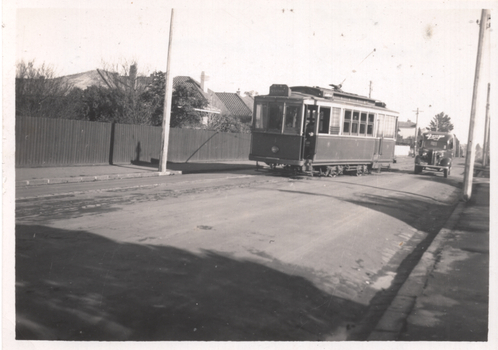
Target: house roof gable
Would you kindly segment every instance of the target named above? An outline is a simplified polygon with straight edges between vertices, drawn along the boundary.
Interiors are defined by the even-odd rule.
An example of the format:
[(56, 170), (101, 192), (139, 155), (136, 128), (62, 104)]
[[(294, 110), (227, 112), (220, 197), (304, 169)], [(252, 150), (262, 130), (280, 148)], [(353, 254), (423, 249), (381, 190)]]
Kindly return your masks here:
[(240, 95), (236, 93), (227, 93), (223, 92), (223, 93), (218, 92), (216, 94), (226, 107), (231, 115), (238, 116), (252, 116), (252, 112), (246, 104), (242, 99)]

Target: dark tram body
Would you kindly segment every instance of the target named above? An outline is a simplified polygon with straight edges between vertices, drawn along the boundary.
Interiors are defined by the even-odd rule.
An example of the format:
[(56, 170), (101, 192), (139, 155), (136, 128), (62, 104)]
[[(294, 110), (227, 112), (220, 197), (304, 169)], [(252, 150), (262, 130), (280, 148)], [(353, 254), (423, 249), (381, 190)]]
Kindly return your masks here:
[(442, 173), (446, 179), (450, 173), (455, 149), (459, 149), (459, 145), (458, 141), (454, 135), (450, 133), (430, 131), (424, 133), (421, 140), (419, 142), (419, 151), (415, 158), (415, 165), (414, 172), (418, 174), (425, 170), (444, 172)]
[(269, 95), (255, 96), (250, 155), (248, 159), (268, 164), (272, 169), (279, 166), (295, 171), (317, 171), (335, 175), (348, 171), (353, 171), (359, 174), (395, 161), (394, 151), (397, 131), (398, 113), (387, 109), (384, 103), (370, 98), (345, 92), (337, 88), (305, 87), (307, 86), (289, 87), (285, 85), (271, 85)]

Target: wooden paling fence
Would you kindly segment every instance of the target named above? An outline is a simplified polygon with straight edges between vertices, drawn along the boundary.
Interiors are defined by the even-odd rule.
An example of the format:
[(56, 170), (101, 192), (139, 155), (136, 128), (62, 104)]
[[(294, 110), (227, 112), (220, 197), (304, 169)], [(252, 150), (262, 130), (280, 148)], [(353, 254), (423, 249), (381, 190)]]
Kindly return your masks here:
[[(154, 162), (160, 158), (162, 127), (81, 121), (75, 120), (25, 117), (16, 119), (16, 167), (60, 166), (110, 164), (129, 164), (135, 162)], [(242, 133), (219, 133), (214, 131), (193, 129), (179, 129), (171, 128), (168, 149), (168, 162), (188, 162), (242, 160), (248, 160), (250, 144), (250, 134)]]

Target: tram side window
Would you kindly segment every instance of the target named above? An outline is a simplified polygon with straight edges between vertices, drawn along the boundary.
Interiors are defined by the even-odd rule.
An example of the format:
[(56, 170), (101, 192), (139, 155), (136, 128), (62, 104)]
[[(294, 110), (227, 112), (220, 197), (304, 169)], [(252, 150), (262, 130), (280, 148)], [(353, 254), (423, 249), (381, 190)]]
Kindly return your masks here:
[(288, 105), (286, 106), (285, 119), (285, 124), (284, 133), (291, 134), (299, 134), (300, 130), (301, 122), (301, 110), (300, 106)]
[(351, 123), (352, 115), (352, 111), (350, 110), (345, 110), (343, 128), (343, 134), (350, 134)]
[(360, 125), (359, 134), (363, 136), (366, 134), (367, 117), (367, 113), (363, 112), (362, 112), (360, 116)]
[(334, 107), (332, 111), (332, 117), (331, 117), (329, 133), (334, 135), (338, 135), (340, 130), (340, 116), (341, 110), (342, 109)]
[(274, 103), (270, 103), (269, 106), (268, 130), (269, 131), (275, 131), (280, 132), (282, 131), (283, 113), (283, 105)]
[(353, 111), (353, 116), (351, 132), (352, 135), (357, 135), (358, 133), (358, 129), (359, 119), (360, 113), (357, 111)]
[(393, 116), (387, 116), (386, 114), (385, 119), (385, 128), (384, 137), (389, 138), (394, 138), (395, 136), (395, 130), (396, 118)]
[(327, 108), (321, 107), (319, 117), (319, 128), (318, 132), (324, 134), (328, 134), (329, 130), (330, 122), (330, 108)]
[(265, 129), (268, 123), (268, 119), (267, 106), (266, 104), (257, 104), (256, 106), (255, 117), (255, 121), (254, 125), (255, 129)]
[(367, 129), (367, 136), (373, 136), (373, 131), (375, 116), (374, 114), (368, 114)]
[(384, 116), (383, 114), (379, 114), (378, 117), (377, 133), (377, 137), (382, 137), (384, 134)]

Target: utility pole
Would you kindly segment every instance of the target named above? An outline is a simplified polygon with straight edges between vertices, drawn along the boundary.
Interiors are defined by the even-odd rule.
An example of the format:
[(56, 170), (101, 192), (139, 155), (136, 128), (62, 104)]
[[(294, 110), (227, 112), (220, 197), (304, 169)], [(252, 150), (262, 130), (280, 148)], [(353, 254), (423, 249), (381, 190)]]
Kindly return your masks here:
[(483, 8), (481, 17), (480, 26), (477, 57), (476, 62), (475, 78), (474, 83), (469, 128), (464, 175), (463, 200), (466, 201), (470, 200), (472, 192), (472, 187), (475, 156), (474, 137), (474, 132), (475, 116), (477, 107), (478, 91), (481, 67), (481, 59), (483, 48), (485, 34), (488, 26), (488, 21), (490, 18), (490, 11)]
[(418, 107), (416, 111), (413, 112), (416, 112), (416, 122), (415, 135), (414, 152), (414, 156), (418, 155), (417, 154), (417, 150), (418, 134), (418, 122), (419, 112), (423, 112), (424, 111), (419, 111), (419, 109)]
[(487, 98), (486, 108), (485, 125), (484, 135), (483, 148), (483, 153), (482, 164), (484, 168), (487, 164), (487, 160), (488, 162), (487, 156), (489, 151), (490, 129), (490, 122), (489, 109), (490, 105), (489, 101), (490, 97), (490, 83), (488, 83)]
[(371, 98), (372, 86), (372, 81), (370, 81), (369, 88), (369, 98)]
[(159, 172), (164, 173), (166, 172), (168, 149), (169, 138), (170, 128), (171, 108), (172, 94), (172, 80), (170, 67), (171, 59), (171, 55), (173, 36), (174, 9), (172, 9), (171, 12), (169, 39), (167, 58), (167, 66), (165, 76), (165, 82), (166, 86), (165, 89), (164, 106), (162, 128), (162, 141), (161, 155), (159, 163)]

